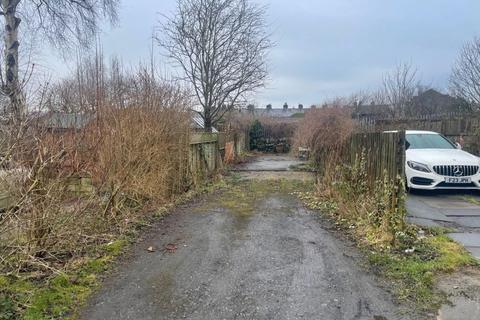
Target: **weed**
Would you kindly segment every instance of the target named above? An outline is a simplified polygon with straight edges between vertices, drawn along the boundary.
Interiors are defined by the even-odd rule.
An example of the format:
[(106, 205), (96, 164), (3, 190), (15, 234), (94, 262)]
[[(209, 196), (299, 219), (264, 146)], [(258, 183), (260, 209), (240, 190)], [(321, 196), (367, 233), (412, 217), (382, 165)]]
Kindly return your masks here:
[(458, 244), (454, 242), (445, 235), (438, 235), (434, 232), (418, 242), (415, 251), (411, 254), (407, 254), (400, 252), (374, 252), (369, 255), (369, 261), (374, 267), (388, 278), (394, 281), (394, 287), (398, 298), (402, 300), (408, 300), (413, 302), (419, 307), (424, 310), (434, 310), (446, 301), (442, 293), (435, 290), (435, 276), (440, 273), (451, 272), (461, 267), (466, 266), (476, 265), (475, 260)]
[(317, 168), (316, 168), (314, 163), (310, 162), (306, 162), (308, 163), (303, 163), (295, 165), (292, 165), (288, 168), (291, 170), (295, 171), (312, 172), (316, 172)]
[(355, 240), (368, 252), (368, 260), (377, 271), (393, 282), (393, 287), (398, 298), (414, 303), (422, 310), (433, 310), (446, 300), (444, 295), (435, 289), (435, 276), (440, 273), (451, 272), (464, 266), (474, 265), (475, 261), (461, 246), (448, 238), (446, 234), (450, 231), (446, 228), (433, 228), (426, 230), (426, 236), (418, 237), (418, 228), (404, 222), (406, 211), (404, 205), (404, 195), (397, 189), (403, 185), (393, 183), (386, 178), (376, 183), (377, 187), (372, 191), (365, 182), (364, 160), (360, 158), (352, 167), (341, 167), (337, 166), (332, 175), (320, 180), (317, 192), (298, 193), (299, 197), (305, 202), (308, 207), (319, 210), (336, 221), (336, 225), (342, 227), (354, 236)]
[[(293, 194), (299, 190), (311, 191), (314, 187), (313, 183), (305, 182), (298, 180), (275, 179), (263, 180), (242, 180), (238, 175), (234, 175), (225, 180), (225, 184), (222, 188), (222, 193), (220, 194), (216, 203), (207, 204), (207, 206), (216, 206), (219, 204), (233, 213), (243, 216), (249, 216), (254, 212), (258, 199), (261, 199), (270, 194)], [(198, 209), (201, 210), (206, 209), (203, 207)]]
[(469, 202), (476, 205), (480, 205), (480, 200), (478, 198), (471, 196), (463, 196), (465, 197), (461, 197), (468, 202)]

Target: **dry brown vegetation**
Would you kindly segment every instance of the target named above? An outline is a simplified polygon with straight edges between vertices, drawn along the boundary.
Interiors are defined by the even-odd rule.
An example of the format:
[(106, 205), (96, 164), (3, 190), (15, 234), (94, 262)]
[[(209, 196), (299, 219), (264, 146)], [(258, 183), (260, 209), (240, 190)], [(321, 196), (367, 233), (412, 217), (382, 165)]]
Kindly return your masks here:
[(285, 139), (289, 140), (293, 139), (299, 123), (299, 118), (276, 118), (265, 116), (261, 116), (263, 117), (258, 117), (258, 119), (262, 125), (264, 132), (265, 137), (271, 139)]
[(351, 117), (349, 109), (336, 107), (324, 107), (326, 108), (312, 109), (307, 111), (304, 118), (298, 126), (298, 128), (295, 132), (294, 145), (296, 151), (300, 147), (310, 148), (314, 156), (319, 154), (323, 149), (331, 149), (333, 153), (339, 148), (346, 139), (350, 136), (354, 129), (354, 123)]
[[(8, 123), (4, 124), (2, 151), (3, 170), (0, 178), (6, 192), (11, 195), (12, 203), (0, 216), (0, 273), (26, 277), (42, 278), (51, 274), (58, 274), (77, 264), (98, 245), (109, 243), (128, 230), (151, 210), (149, 204), (164, 204), (189, 189), (188, 154), (190, 118), (189, 114), (190, 100), (186, 92), (178, 87), (156, 79), (153, 73), (142, 68), (126, 73), (116, 62), (108, 69), (103, 64), (103, 59), (97, 57), (81, 64), (74, 77), (59, 84), (51, 90), (46, 90), (42, 98), (48, 110), (33, 117), (16, 130)], [(82, 120), (80, 125), (65, 125), (66, 119), (52, 125), (51, 120), (56, 111), (68, 111), (68, 115)]]
[[(388, 176), (383, 177), (375, 177), (373, 184), (368, 183), (371, 179), (368, 175), (373, 174), (367, 170), (365, 152), (360, 145), (358, 150), (352, 150), (350, 144), (350, 138), (354, 132), (354, 125), (348, 110), (340, 108), (322, 108), (309, 111), (296, 134), (296, 145), (310, 148), (314, 162), (318, 169), (318, 182), (315, 197), (319, 199), (315, 204), (330, 213), (338, 220), (354, 229), (358, 235), (370, 244), (392, 245), (398, 237), (397, 233), (405, 231), (403, 199), (397, 199), (398, 191), (402, 187), (397, 180), (391, 181)], [(352, 153), (357, 155), (352, 163)]]

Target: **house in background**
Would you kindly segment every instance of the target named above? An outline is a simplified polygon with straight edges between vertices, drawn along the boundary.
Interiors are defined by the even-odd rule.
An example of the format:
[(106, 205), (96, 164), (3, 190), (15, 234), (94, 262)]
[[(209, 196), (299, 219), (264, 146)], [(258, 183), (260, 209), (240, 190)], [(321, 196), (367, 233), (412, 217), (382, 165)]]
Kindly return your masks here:
[(410, 114), (413, 115), (417, 114), (422, 115), (436, 115), (449, 114), (463, 112), (467, 111), (466, 104), (464, 100), (450, 96), (450, 95), (441, 93), (433, 89), (430, 89), (423, 92), (418, 95), (413, 97), (411, 105), (411, 110)]
[(95, 117), (93, 114), (85, 113), (77, 113), (55, 112), (50, 112), (38, 114), (34, 117), (34, 123), (52, 133), (56, 133), (58, 134), (77, 131), (86, 127)]
[(371, 120), (389, 118), (392, 111), (391, 107), (386, 104), (378, 104), (372, 103), (364, 105), (362, 104), (351, 107), (352, 109), (352, 117), (356, 119), (373, 119)]
[(265, 108), (260, 108), (252, 106), (254, 105), (250, 105), (244, 109), (238, 109), (238, 113), (243, 114), (252, 114), (259, 117), (283, 118), (303, 118), (305, 113), (310, 108), (288, 108), (290, 107), (284, 108), (272, 108), (270, 104)]
[(461, 99), (450, 96), (450, 95), (441, 93), (433, 89), (424, 91), (413, 97), (406, 107), (401, 110), (396, 110), (391, 106), (387, 104), (376, 104), (373, 102), (370, 104), (361, 104), (352, 106), (352, 117), (356, 119), (361, 119), (376, 120), (398, 118), (420, 118), (443, 117), (454, 114), (467, 113), (470, 111), (466, 102)]

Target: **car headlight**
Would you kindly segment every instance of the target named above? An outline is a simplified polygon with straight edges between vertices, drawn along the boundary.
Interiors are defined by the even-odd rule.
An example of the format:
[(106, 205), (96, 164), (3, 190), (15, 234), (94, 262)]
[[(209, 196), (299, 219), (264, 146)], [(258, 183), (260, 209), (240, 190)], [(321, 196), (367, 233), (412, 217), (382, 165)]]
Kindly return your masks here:
[(408, 161), (407, 163), (409, 167), (415, 170), (423, 172), (430, 173), (431, 171), (426, 164), (424, 164), (412, 161)]

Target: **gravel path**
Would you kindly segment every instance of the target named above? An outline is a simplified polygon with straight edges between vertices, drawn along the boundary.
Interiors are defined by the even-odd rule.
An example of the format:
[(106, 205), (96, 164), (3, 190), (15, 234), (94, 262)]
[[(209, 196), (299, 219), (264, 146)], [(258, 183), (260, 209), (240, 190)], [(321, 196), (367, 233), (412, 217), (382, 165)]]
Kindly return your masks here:
[[(359, 319), (386, 320), (409, 319), (392, 300), (391, 295), (381, 288), (375, 278), (359, 266), (360, 255), (351, 244), (336, 237), (319, 219), (317, 214), (305, 209), (295, 197), (287, 193), (273, 192), (257, 199), (252, 213), (247, 215), (239, 214), (222, 205), (221, 194), (212, 194), (201, 200), (179, 208), (155, 226), (131, 251), (130, 255), (105, 282), (103, 287), (91, 300), (82, 314), (83, 319), (200, 319), (204, 320), (225, 319), (322, 319)], [(161, 249), (174, 246), (168, 244), (174, 244), (177, 249), (170, 252)], [(154, 253), (146, 250), (150, 246), (156, 249)]]

